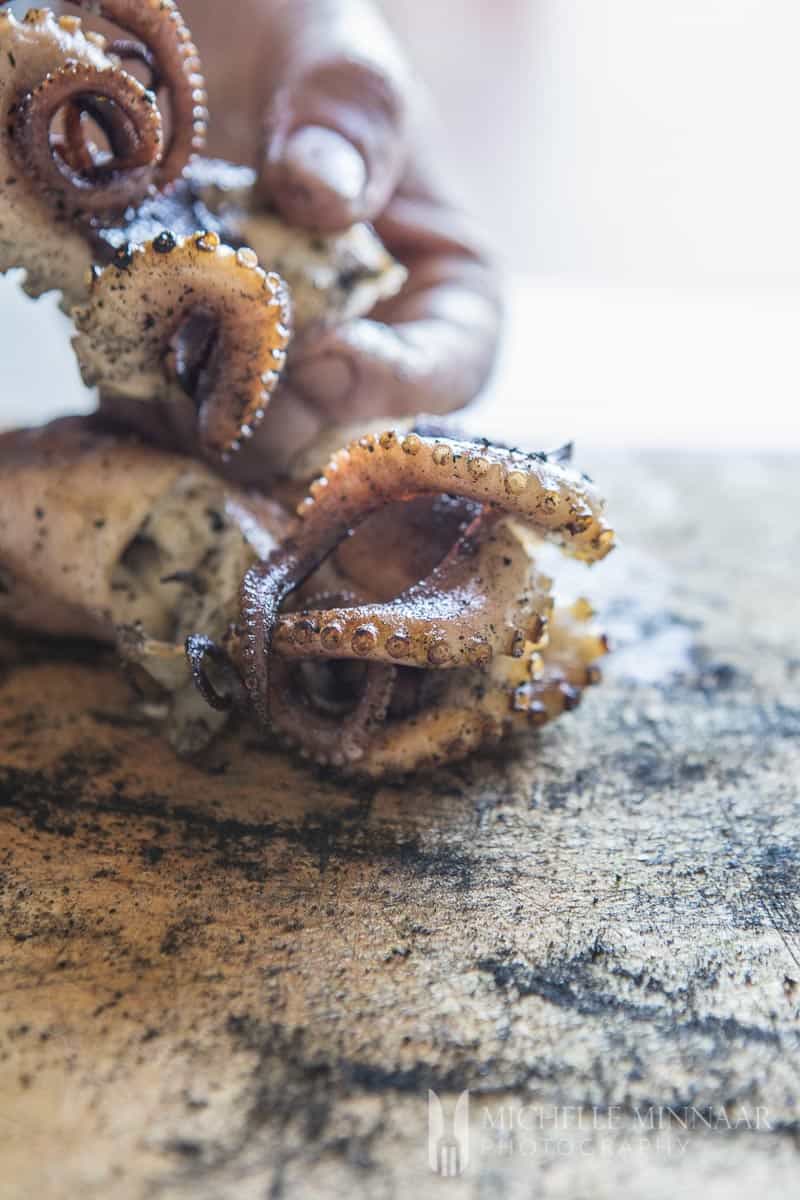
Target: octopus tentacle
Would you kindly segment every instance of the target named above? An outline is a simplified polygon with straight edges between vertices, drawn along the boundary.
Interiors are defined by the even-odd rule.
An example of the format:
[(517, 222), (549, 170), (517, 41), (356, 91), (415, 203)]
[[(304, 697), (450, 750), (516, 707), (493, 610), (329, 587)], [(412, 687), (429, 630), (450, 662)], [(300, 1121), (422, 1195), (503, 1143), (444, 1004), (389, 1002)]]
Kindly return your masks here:
[(533, 571), (528, 552), (507, 521), (491, 516), (480, 517), (428, 577), (391, 602), (317, 611), (306, 609), (279, 617), (272, 648), (283, 658), (358, 658), (425, 668), (452, 668), (460, 666), (485, 666), (496, 654), (521, 657), (526, 641), (540, 643), (546, 633), (550, 578)]
[(146, 68), (150, 75), (145, 85), (151, 90), (155, 92), (162, 86), (164, 82), (157, 59), (150, 49), (143, 43), (135, 40), (124, 38), (120, 38), (108, 43), (107, 53), (123, 62), (138, 62)]
[(590, 627), (591, 610), (584, 600), (568, 608), (555, 608), (550, 627), (550, 642), (540, 653), (528, 646), (523, 659), (496, 658), (486, 674), (459, 669), (441, 676), (444, 686), (433, 701), (398, 720), (389, 720), (373, 735), (366, 754), (359, 761), (345, 765), (350, 773), (375, 778), (390, 774), (404, 774), (457, 761), (480, 749), (496, 745), (513, 734), (527, 734), (577, 707), (585, 688), (597, 683), (601, 677), (595, 661), (608, 650), (606, 639)]
[(85, 383), (99, 386), (102, 395), (127, 399), (134, 422), (137, 406), (159, 405), (166, 411), (180, 441), (191, 446), (197, 428), (203, 445), (210, 451), (224, 455), (235, 449), (259, 422), (285, 362), (291, 318), (288, 294), (279, 276), (262, 270), (253, 251), (235, 250), (221, 243), (218, 234), (203, 233), (184, 239), (165, 232), (143, 246), (122, 246), (106, 269), (95, 273), (88, 303), (73, 314), (79, 333), (74, 342)]
[[(398, 673), (394, 666), (373, 662), (363, 664), (350, 661), (330, 663), (281, 659), (276, 665), (272, 677), (271, 715), (274, 728), (305, 757), (309, 757), (321, 765), (332, 764), (339, 767), (352, 767), (364, 758), (372, 738), (385, 720), (392, 698)], [(351, 604), (356, 598), (351, 592), (317, 596), (315, 603), (336, 606)]]
[(352, 768), (367, 755), (371, 740), (384, 722), (396, 679), (396, 668), (378, 663), (359, 664), (347, 663), (336, 664), (339, 671), (361, 667), (362, 676), (352, 683), (354, 697), (350, 705), (328, 714), (320, 710), (319, 699), (311, 689), (314, 685), (302, 675), (304, 664), (280, 660), (276, 664), (273, 680), (274, 693), (271, 699), (272, 726), (304, 757), (313, 759), (318, 764)]
[(193, 155), (204, 148), (208, 119), (205, 86), (197, 48), (174, 0), (74, 0), (79, 6), (106, 18), (135, 39), (133, 43), (126, 41), (111, 44), (120, 58), (137, 57), (151, 65), (153, 87), (163, 82), (170, 94), (171, 132), (163, 157), (158, 167), (156, 182), (160, 188), (180, 177)]
[[(0, 273), (19, 266), (26, 269), (25, 290), (34, 297), (54, 288), (62, 292), (66, 309), (85, 296), (85, 279), (93, 257), (85, 229), (75, 222), (74, 215), (123, 208), (146, 190), (161, 151), (161, 123), (150, 93), (131, 76), (121, 70), (105, 50), (104, 38), (83, 33), (80, 22), (71, 16), (58, 19), (46, 10), (32, 10), (22, 22), (0, 9)], [(107, 115), (105, 126), (119, 158), (100, 168), (90, 156), (83, 157), (51, 136), (51, 118), (59, 106), (69, 109), (90, 102), (103, 107)]]
[(257, 564), (246, 574), (242, 587), (242, 622), (245, 630), (240, 659), (253, 704), (262, 721), (269, 723), (270, 672), (273, 636), (282, 603), (365, 517), (393, 501), (428, 494), (451, 493), (495, 507), (521, 519), (541, 533), (559, 542), (567, 553), (588, 562), (599, 560), (613, 547), (614, 535), (602, 516), (603, 505), (593, 486), (576, 474), (548, 461), (545, 455), (530, 455), (462, 441), (423, 437), (411, 431), (401, 438), (391, 430), (378, 437), (368, 436), (339, 452), (299, 506), (297, 532), (264, 563)]
[[(151, 95), (132, 75), (112, 69), (101, 73), (83, 64), (67, 63), (54, 71), (23, 97), (16, 107), (11, 123), (12, 136), (20, 165), (63, 205), (85, 214), (118, 211), (146, 193), (152, 181), (152, 168), (162, 152), (162, 127)], [(99, 119), (110, 140), (112, 155), (108, 165), (95, 164), (90, 156), (84, 156), (78, 166), (74, 165), (69, 156), (53, 152), (49, 130), (58, 112), (86, 95), (85, 110)]]

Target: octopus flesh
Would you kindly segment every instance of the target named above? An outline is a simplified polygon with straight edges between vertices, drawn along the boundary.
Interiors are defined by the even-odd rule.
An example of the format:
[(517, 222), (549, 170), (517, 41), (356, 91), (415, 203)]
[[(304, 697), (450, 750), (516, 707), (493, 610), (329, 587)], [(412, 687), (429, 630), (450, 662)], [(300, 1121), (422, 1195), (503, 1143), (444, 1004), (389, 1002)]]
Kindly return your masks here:
[[(89, 0), (81, 6), (109, 18), (123, 34), (114, 41), (83, 30), (81, 21), (34, 9), (22, 22), (0, 10), (0, 270), (21, 267), (31, 296), (57, 288), (76, 327), (74, 346), (85, 381), (99, 390), (99, 413), (0, 436), (0, 619), (53, 636), (87, 636), (115, 645), (151, 714), (158, 713), (178, 753), (197, 754), (236, 712), (320, 764), (370, 778), (440, 765), (544, 723), (575, 707), (607, 648), (586, 601), (556, 607), (550, 579), (539, 564), (545, 541), (588, 565), (603, 559), (615, 542), (595, 486), (556, 456), (477, 441), (424, 417), (353, 429), (334, 427), (290, 457), (276, 432), (279, 469), (266, 472), (260, 490), (237, 490), (218, 470), (255, 430), (292, 357), (292, 332), (361, 315), (402, 288), (406, 275), (366, 225), (326, 238), (290, 230), (266, 207), (251, 171), (200, 157), (207, 114), (198, 54), (173, 0)], [(162, 117), (161, 92), (168, 93), (170, 122)]]
[[(599, 679), (595, 661), (606, 651), (604, 639), (591, 627), (589, 607), (553, 608), (552, 581), (535, 567), (535, 548), (545, 536), (585, 562), (603, 558), (613, 542), (591, 486), (556, 462), (413, 430), (362, 439), (337, 454), (294, 512), (291, 485), (268, 497), (236, 491), (202, 464), (105, 431), (96, 419), (71, 419), (0, 436), (0, 563), (0, 617), (48, 634), (90, 636), (116, 645), (124, 661), (146, 673), (162, 693), (168, 738), (180, 753), (196, 753), (222, 728), (232, 707), (241, 709), (309, 757), (353, 774), (376, 776), (435, 766), (575, 708), (584, 687)], [(425, 501), (430, 527), (425, 553), (431, 568), (419, 582), (420, 548), (394, 559), (393, 572), (407, 583), (395, 600), (382, 600), (374, 552), (387, 527), (370, 523), (387, 512), (395, 529), (407, 528), (408, 509), (444, 486), (448, 500)], [(368, 565), (377, 582), (365, 586)]]

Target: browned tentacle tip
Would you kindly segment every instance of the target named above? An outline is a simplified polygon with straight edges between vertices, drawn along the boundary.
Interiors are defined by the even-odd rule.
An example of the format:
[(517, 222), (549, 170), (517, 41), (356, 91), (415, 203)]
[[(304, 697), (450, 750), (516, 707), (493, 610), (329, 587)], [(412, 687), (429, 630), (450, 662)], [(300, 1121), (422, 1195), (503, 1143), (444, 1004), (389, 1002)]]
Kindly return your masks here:
[[(229, 657), (217, 644), (207, 637), (199, 635), (192, 635), (186, 639), (185, 650), (193, 682), (208, 705), (219, 711), (230, 711), (242, 695), (242, 684)], [(227, 693), (220, 693), (212, 682), (206, 668), (206, 662), (213, 665), (217, 674), (223, 677), (230, 687)]]

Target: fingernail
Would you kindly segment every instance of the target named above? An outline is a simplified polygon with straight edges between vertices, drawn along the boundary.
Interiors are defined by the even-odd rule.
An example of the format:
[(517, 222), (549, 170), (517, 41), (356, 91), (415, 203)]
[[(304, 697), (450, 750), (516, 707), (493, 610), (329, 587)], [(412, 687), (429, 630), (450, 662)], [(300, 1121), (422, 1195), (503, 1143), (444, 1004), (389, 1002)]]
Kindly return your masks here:
[(358, 150), (343, 136), (329, 128), (311, 125), (298, 128), (288, 139), (282, 156), (284, 168), (290, 173), (292, 184), (301, 189), (313, 189), (321, 184), (344, 200), (354, 201), (363, 193), (367, 180), (367, 170), (365, 162)]
[(327, 410), (334, 410), (346, 400), (353, 390), (355, 382), (353, 367), (343, 356), (335, 354), (323, 354), (316, 358), (299, 364), (291, 371), (291, 384), (311, 401)]

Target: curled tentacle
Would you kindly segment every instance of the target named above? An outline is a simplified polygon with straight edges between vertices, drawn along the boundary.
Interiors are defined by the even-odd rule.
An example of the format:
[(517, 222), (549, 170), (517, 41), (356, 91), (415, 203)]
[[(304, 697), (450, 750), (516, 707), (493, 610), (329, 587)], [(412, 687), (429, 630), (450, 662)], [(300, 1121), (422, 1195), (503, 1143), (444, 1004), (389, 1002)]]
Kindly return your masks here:
[(174, 0), (74, 0), (81, 7), (104, 16), (135, 40), (115, 41), (110, 48), (122, 59), (137, 58), (146, 63), (151, 71), (151, 86), (156, 87), (163, 83), (169, 93), (171, 118), (169, 139), (154, 182), (161, 188), (180, 177), (195, 152), (200, 152), (204, 146), (208, 119), (205, 86), (197, 48)]
[(549, 644), (539, 652), (528, 645), (523, 658), (496, 657), (487, 672), (460, 670), (440, 674), (441, 688), (431, 700), (414, 706), (412, 711), (386, 723), (374, 733), (364, 757), (346, 766), (350, 772), (374, 778), (389, 774), (404, 774), (457, 761), (480, 749), (490, 747), (515, 734), (527, 734), (577, 707), (584, 689), (600, 681), (596, 660), (607, 652), (606, 639), (590, 627), (591, 609), (582, 601), (569, 608), (556, 608), (551, 619)]
[(391, 602), (315, 611), (308, 608), (280, 616), (273, 641), (273, 652), (284, 658), (356, 658), (426, 668), (485, 666), (496, 655), (521, 656), (526, 642), (540, 643), (547, 628), (550, 579), (533, 571), (527, 548), (517, 537), (508, 522), (491, 516), (480, 518), (428, 577)]
[[(281, 660), (276, 663), (271, 710), (273, 725), (300, 754), (322, 765), (352, 768), (366, 756), (372, 739), (383, 724), (391, 700), (397, 669), (383, 664), (345, 662), (326, 664), (291, 662)], [(335, 701), (328, 700), (329, 692), (340, 697)]]
[[(0, 272), (19, 266), (26, 269), (25, 289), (35, 297), (50, 289), (61, 289), (67, 308), (85, 295), (85, 278), (93, 256), (85, 232), (75, 222), (75, 214), (118, 212), (147, 191), (161, 153), (161, 122), (150, 93), (105, 53), (103, 38), (82, 33), (80, 22), (70, 16), (57, 19), (47, 10), (32, 10), (21, 23), (5, 10), (0, 11)], [(76, 151), (74, 127), (70, 138), (60, 141), (52, 130), (53, 117), (60, 108), (68, 115), (75, 106), (80, 110), (94, 108), (113, 151), (108, 161), (98, 163), (89, 153)]]
[(119, 38), (108, 44), (107, 50), (108, 54), (118, 59), (123, 63), (130, 62), (138, 63), (145, 67), (149, 76), (145, 83), (148, 89), (155, 92), (162, 86), (164, 82), (158, 62), (155, 56), (147, 46), (141, 42), (129, 39)]
[(269, 720), (270, 672), (273, 655), (273, 637), (283, 603), (364, 518), (393, 501), (446, 492), (506, 511), (559, 543), (567, 553), (588, 562), (599, 560), (610, 551), (615, 537), (602, 516), (602, 502), (592, 486), (576, 474), (548, 461), (545, 457), (441, 438), (422, 437), (412, 432), (400, 438), (392, 430), (378, 437), (366, 437), (338, 453), (298, 509), (299, 522), (296, 532), (268, 561), (252, 567), (242, 585), (242, 619), (244, 635), (240, 661), (255, 710), (266, 724)]
[(249, 435), (260, 420), (285, 361), (291, 321), (288, 293), (279, 277), (262, 271), (252, 251), (236, 251), (221, 243), (217, 234), (205, 233), (184, 240), (166, 232), (144, 246), (122, 246), (109, 266), (94, 275), (89, 302), (74, 314), (79, 333), (74, 342), (85, 383), (100, 386), (101, 396), (120, 397), (130, 402), (130, 418), (135, 424), (138, 408), (161, 407), (181, 444), (192, 446), (198, 434), (206, 449), (222, 455), (238, 447), (239, 439)]
[[(375, 662), (341, 661), (337, 662), (293, 661), (281, 658), (275, 665), (272, 681), (271, 715), (274, 728), (304, 756), (322, 765), (330, 763), (339, 767), (352, 767), (364, 758), (374, 735), (384, 722), (393, 694), (397, 676), (396, 667)], [(328, 593), (313, 598), (315, 605), (339, 606), (353, 603), (356, 597), (351, 593)]]
[[(134, 77), (114, 69), (101, 73), (84, 64), (66, 62), (19, 100), (10, 123), (18, 162), (59, 204), (81, 214), (118, 212), (146, 193), (153, 179), (153, 166), (162, 153), (162, 125), (151, 95)], [(98, 122), (109, 139), (111, 154), (107, 163), (97, 162), (86, 150), (79, 156), (74, 149), (75, 134), (70, 128), (73, 153), (55, 152), (51, 142), (51, 126), (61, 109), (75, 110), (78, 105)]]

